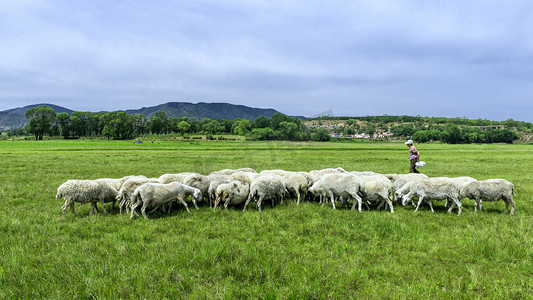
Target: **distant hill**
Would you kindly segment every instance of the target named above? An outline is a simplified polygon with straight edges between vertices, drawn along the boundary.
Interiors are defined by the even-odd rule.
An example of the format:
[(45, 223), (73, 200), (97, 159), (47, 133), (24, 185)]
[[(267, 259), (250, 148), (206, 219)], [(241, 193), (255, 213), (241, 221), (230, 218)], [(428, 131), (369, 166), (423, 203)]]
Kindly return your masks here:
[[(149, 107), (144, 107), (140, 109), (132, 109), (123, 111), (129, 114), (141, 114), (151, 118), (156, 112), (165, 111), (169, 117), (187, 117), (201, 120), (205, 118), (234, 120), (238, 118), (254, 120), (262, 115), (269, 118), (279, 111), (272, 109), (255, 108), (242, 105), (237, 105), (226, 103), (209, 103), (201, 102), (197, 103), (181, 102), (170, 102), (165, 104)], [(74, 111), (63, 107), (51, 104), (36, 104), (23, 107), (0, 111), (0, 129), (6, 130), (24, 127), (28, 121), (24, 115), (25, 111), (34, 107), (41, 105), (45, 105), (51, 107), (57, 113), (65, 112), (70, 114)]]
[(174, 118), (189, 117), (197, 120), (201, 120), (205, 118), (233, 120), (237, 118), (254, 120), (261, 116), (269, 118), (273, 115), (279, 112), (273, 109), (269, 109), (255, 108), (242, 105), (237, 105), (226, 103), (209, 103), (201, 102), (197, 103), (181, 102), (171, 102), (151, 107), (145, 107), (135, 110), (126, 110), (125, 112), (129, 114), (141, 114), (151, 118), (156, 112), (165, 111), (169, 117)]

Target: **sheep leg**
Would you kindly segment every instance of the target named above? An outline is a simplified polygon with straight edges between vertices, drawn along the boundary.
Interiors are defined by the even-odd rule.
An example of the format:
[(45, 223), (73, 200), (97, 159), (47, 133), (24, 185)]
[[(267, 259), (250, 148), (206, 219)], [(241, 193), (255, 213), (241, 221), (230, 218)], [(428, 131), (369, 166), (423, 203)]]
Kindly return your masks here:
[(379, 210), (380, 210), (385, 203), (386, 203), (384, 199), (382, 199), (376, 209)]
[(71, 214), (75, 214), (74, 206), (74, 202), (73, 202), (71, 203), (70, 203), (69, 207), (71, 212), (73, 213)]
[(264, 196), (260, 196), (258, 200), (257, 201), (256, 206), (260, 213), (261, 213), (261, 204), (263, 200)]
[(180, 203), (184, 205), (188, 213), (191, 214), (191, 213), (186, 202), (185, 201), (182, 197), (179, 197), (177, 198)]
[(149, 219), (148, 218), (146, 214), (146, 210), (148, 206), (148, 202), (144, 202), (141, 208), (141, 210), (142, 214), (145, 219)]
[(141, 199), (139, 198), (136, 203), (132, 205), (131, 210), (131, 214), (130, 219), (133, 219), (135, 213), (135, 209), (143, 203)]
[(91, 207), (90, 214), (91, 216), (94, 212), (95, 206), (97, 211), (98, 211), (96, 204), (96, 202), (91, 202)]
[(424, 196), (420, 196), (419, 199), (418, 203), (415, 209), (415, 213), (419, 208), (419, 207), (421, 204), (424, 198)]
[(252, 195), (250, 194), (247, 199), (244, 205), (243, 212), (245, 212), (247, 206), (251, 200), (252, 199)]
[(218, 197), (217, 197), (214, 204), (213, 210), (217, 210), (216, 209), (220, 202), (220, 198)]
[(337, 209), (335, 207), (334, 195), (332, 194), (330, 194), (330, 197), (332, 204), (333, 209)]
[(107, 214), (107, 209), (106, 211), (104, 203), (105, 199), (103, 198), (101, 198), (99, 199), (101, 204), (103, 208), (104, 213)]
[(297, 204), (298, 206), (302, 197), (302, 191), (297, 191)]
[(230, 202), (230, 198), (228, 197), (229, 198), (225, 201), (224, 206), (224, 207), (227, 211), (227, 208)]
[(391, 200), (388, 197), (382, 200), (382, 205), (384, 202), (385, 201), (389, 206), (392, 214), (393, 213), (394, 213), (393, 205)]
[(454, 198), (452, 198), (453, 202), (452, 205), (448, 211), (448, 213), (451, 213), (452, 210), (455, 205), (459, 206), (458, 207), (458, 217), (461, 214), (462, 210), (462, 206), (459, 200)]
[(434, 211), (431, 199), (429, 199), (428, 202), (429, 205), (432, 213), (434, 213)]
[(510, 197), (508, 197), (508, 201), (506, 201), (506, 210), (508, 206), (511, 205), (511, 210), (510, 214), (513, 215), (514, 215), (515, 208), (515, 204), (514, 200)]

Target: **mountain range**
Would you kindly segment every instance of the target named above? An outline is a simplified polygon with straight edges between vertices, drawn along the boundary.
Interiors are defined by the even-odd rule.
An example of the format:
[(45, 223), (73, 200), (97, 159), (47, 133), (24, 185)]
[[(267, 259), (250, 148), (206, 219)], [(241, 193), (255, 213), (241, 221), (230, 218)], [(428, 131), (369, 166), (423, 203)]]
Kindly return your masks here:
[[(155, 106), (136, 109), (123, 110), (118, 112), (125, 112), (132, 115), (141, 114), (149, 118), (153, 116), (160, 111), (165, 111), (169, 117), (174, 118), (189, 117), (197, 120), (201, 120), (205, 118), (234, 120), (238, 118), (254, 120), (261, 116), (270, 117), (279, 111), (272, 109), (255, 108), (242, 105), (236, 105), (228, 103), (209, 103), (201, 102), (197, 103), (181, 102), (171, 102)], [(25, 117), (25, 111), (34, 107), (41, 105), (45, 105), (52, 108), (57, 113), (65, 112), (70, 114), (74, 111), (67, 108), (51, 104), (35, 104), (22, 107), (0, 111), (0, 129), (5, 130), (20, 128), (24, 127), (28, 121)]]

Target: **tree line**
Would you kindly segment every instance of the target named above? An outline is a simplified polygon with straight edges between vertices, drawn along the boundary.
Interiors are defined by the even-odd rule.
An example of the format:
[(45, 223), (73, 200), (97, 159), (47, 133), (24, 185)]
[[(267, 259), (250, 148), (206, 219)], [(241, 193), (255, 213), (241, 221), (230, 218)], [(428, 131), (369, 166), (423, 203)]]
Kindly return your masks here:
[(36, 140), (42, 140), (45, 135), (67, 139), (72, 139), (84, 137), (102, 137), (118, 140), (133, 139), (145, 135), (178, 134), (182, 135), (199, 134), (205, 135), (209, 138), (218, 134), (231, 134), (245, 136), (251, 139), (261, 140), (326, 141), (330, 140), (329, 132), (326, 128), (309, 129), (302, 123), (300, 119), (277, 113), (270, 118), (262, 116), (255, 120), (239, 119), (232, 120), (204, 118), (200, 121), (188, 117), (178, 118), (170, 118), (165, 111), (156, 112), (153, 117), (149, 118), (144, 115), (131, 115), (124, 112), (101, 112), (97, 113), (77, 111), (70, 113), (56, 113), (52, 108), (43, 105), (29, 109), (25, 113), (25, 117), (30, 120), (25, 127), (25, 131), (35, 136)]

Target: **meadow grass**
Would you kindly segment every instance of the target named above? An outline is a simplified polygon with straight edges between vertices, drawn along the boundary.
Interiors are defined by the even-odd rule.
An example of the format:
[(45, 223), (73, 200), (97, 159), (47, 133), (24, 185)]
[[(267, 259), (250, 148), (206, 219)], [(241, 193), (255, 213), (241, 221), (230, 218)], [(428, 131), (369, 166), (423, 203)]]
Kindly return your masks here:
[(465, 199), (462, 216), (446, 213), (442, 202), (437, 201), (435, 214), (426, 205), (415, 213), (413, 208), (396, 205), (394, 215), (387, 211), (351, 211), (347, 208), (337, 210), (312, 202), (305, 202), (298, 206), (290, 199), (272, 208), (268, 200), (261, 214), (251, 207), (243, 214), (240, 207), (214, 211), (204, 204), (189, 216), (184, 209), (176, 206), (169, 215), (157, 212), (150, 214), (150, 220), (120, 215), (117, 208), (110, 213), (89, 216), (90, 205), (76, 205), (76, 214), (61, 215), (60, 208), (64, 201), (55, 199), (57, 187), (68, 179), (118, 178), (129, 174), (142, 174), (150, 177), (185, 171), (207, 173), (226, 168), (284, 169), (294, 171), (339, 167), (349, 170), (401, 173), (408, 171), (407, 147), (401, 143), (353, 142), (308, 143), (229, 141), (158, 141), (135, 144), (131, 141), (86, 140), (73, 141), (0, 142), (1, 183), (0, 196), (0, 298), (10, 299), (33, 298), (268, 298), (499, 298), (528, 299), (533, 293), (533, 247), (532, 230), (533, 164), (532, 145), (462, 145), (428, 144), (417, 145), (427, 166), (422, 171), (430, 176), (471, 176), (478, 179), (505, 178), (516, 184), (516, 216), (505, 215), (503, 202), (484, 203), (484, 213), (473, 213), (473, 201)]

